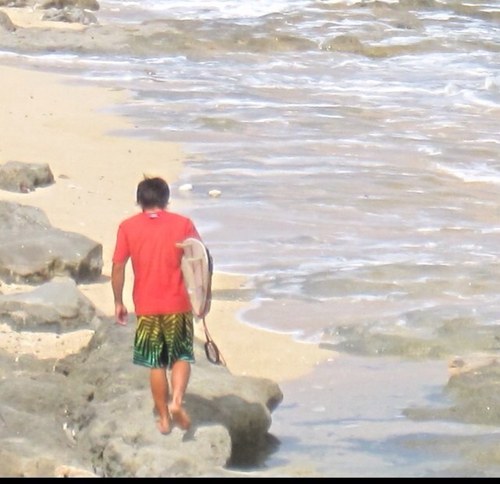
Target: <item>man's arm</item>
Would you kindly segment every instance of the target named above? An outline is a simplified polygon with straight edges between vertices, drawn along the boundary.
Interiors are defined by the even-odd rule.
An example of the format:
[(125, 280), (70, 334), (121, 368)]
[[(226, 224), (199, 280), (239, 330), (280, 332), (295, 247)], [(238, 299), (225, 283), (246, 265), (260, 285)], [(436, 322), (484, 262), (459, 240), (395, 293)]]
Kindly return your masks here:
[(127, 309), (123, 303), (123, 291), (125, 279), (125, 271), (126, 261), (121, 263), (113, 263), (112, 267), (111, 282), (114, 299), (115, 309), (115, 319), (116, 323), (123, 325), (127, 324), (127, 317), (128, 313)]

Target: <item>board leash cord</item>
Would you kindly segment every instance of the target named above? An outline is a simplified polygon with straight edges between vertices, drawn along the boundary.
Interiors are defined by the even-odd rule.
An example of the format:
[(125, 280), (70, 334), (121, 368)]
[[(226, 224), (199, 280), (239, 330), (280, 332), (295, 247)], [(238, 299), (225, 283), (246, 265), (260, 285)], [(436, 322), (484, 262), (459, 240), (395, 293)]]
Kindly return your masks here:
[(206, 323), (204, 316), (202, 319), (203, 322), (206, 341), (204, 345), (206, 356), (211, 363), (219, 365), (226, 366), (226, 362), (222, 354), (216, 344), (213, 340), (209, 332)]

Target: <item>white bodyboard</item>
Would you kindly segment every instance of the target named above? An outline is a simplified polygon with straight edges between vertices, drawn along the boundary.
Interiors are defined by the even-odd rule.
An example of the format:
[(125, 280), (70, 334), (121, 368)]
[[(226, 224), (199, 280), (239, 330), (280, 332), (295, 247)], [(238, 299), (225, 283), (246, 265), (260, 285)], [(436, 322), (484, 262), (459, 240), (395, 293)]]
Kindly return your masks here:
[(188, 238), (178, 245), (184, 252), (182, 259), (181, 266), (185, 284), (188, 292), (192, 307), (193, 314), (198, 318), (203, 318), (210, 311), (211, 298), (212, 260), (209, 251), (201, 241), (195, 238)]

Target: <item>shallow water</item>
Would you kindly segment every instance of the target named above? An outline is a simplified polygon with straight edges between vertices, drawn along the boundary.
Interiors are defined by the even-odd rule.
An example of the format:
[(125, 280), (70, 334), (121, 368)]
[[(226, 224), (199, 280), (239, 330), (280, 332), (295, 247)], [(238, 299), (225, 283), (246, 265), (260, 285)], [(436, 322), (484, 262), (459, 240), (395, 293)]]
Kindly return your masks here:
[[(342, 352), (342, 358), (315, 370), (306, 380), (284, 384), (285, 402), (273, 415), (272, 433), (283, 442), (267, 465), (303, 459), (326, 475), (432, 475), (437, 474), (498, 475), (498, 458), (460, 468), (461, 456), (446, 446), (439, 452), (426, 453), (425, 435), (498, 436), (498, 426), (481, 429), (451, 422), (415, 423), (402, 416), (402, 408), (415, 399), (443, 406), (439, 390), (447, 382), (446, 362), (450, 357), (481, 352), (498, 355), (500, 240), (498, 197), (500, 168), (500, 5), (492, 1), (429, 0), (357, 1), (153, 1), (102, 1), (97, 17), (109, 32), (120, 32), (127, 42), (102, 44), (75, 52), (65, 47), (55, 53), (0, 51), (0, 59), (70, 72), (85, 82), (132, 90), (134, 98), (119, 110), (136, 121), (132, 135), (178, 142), (191, 154), (180, 180), (173, 185), (173, 197), (196, 222), (214, 257), (216, 270), (249, 275), (250, 304), (241, 317), (249, 324), (291, 334), (296, 338)], [(372, 374), (375, 382), (362, 395), (345, 374)], [(400, 440), (412, 434), (409, 445), (420, 450), (413, 466), (397, 450)], [(372, 420), (369, 400), (380, 400)], [(223, 192), (217, 199), (207, 195), (212, 188)], [(326, 436), (322, 430), (326, 421), (333, 430)], [(177, 190), (189, 182), (192, 191)], [(310, 409), (310, 395), (318, 402)], [(364, 431), (375, 433), (364, 441)], [(398, 399), (399, 390), (409, 401)]]
[(463, 423), (442, 417), (409, 419), (405, 416), (409, 410), (426, 408), (445, 409), (454, 401), (443, 389), (447, 382), (447, 364), (442, 361), (415, 361), (390, 357), (367, 358), (343, 354), (315, 369), (314, 377), (281, 385), (285, 394), (293, 395), (273, 417), (273, 429), (282, 439), (282, 450), (275, 453), (268, 461), (267, 466), (292, 466), (296, 474), (308, 475), (314, 471), (324, 476), (337, 477), (494, 477), (500, 475), (500, 463), (498, 456), (499, 429), (490, 425)]

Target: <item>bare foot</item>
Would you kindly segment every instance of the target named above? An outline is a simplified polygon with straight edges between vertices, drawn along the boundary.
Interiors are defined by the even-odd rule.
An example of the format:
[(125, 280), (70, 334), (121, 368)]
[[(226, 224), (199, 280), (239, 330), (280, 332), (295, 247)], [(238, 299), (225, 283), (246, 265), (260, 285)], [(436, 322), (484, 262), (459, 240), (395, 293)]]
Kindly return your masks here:
[(183, 430), (188, 430), (191, 425), (191, 421), (189, 416), (185, 410), (181, 407), (175, 408), (170, 407), (170, 413), (172, 417), (174, 423), (179, 426)]
[(156, 420), (156, 425), (161, 434), (169, 434), (171, 431), (172, 424), (168, 407), (167, 408), (165, 417), (162, 418), (159, 411), (154, 406), (153, 410), (153, 414)]
[(164, 419), (158, 419), (156, 423), (157, 425), (158, 430), (163, 434), (169, 434), (171, 431), (171, 422), (169, 417), (168, 417)]

